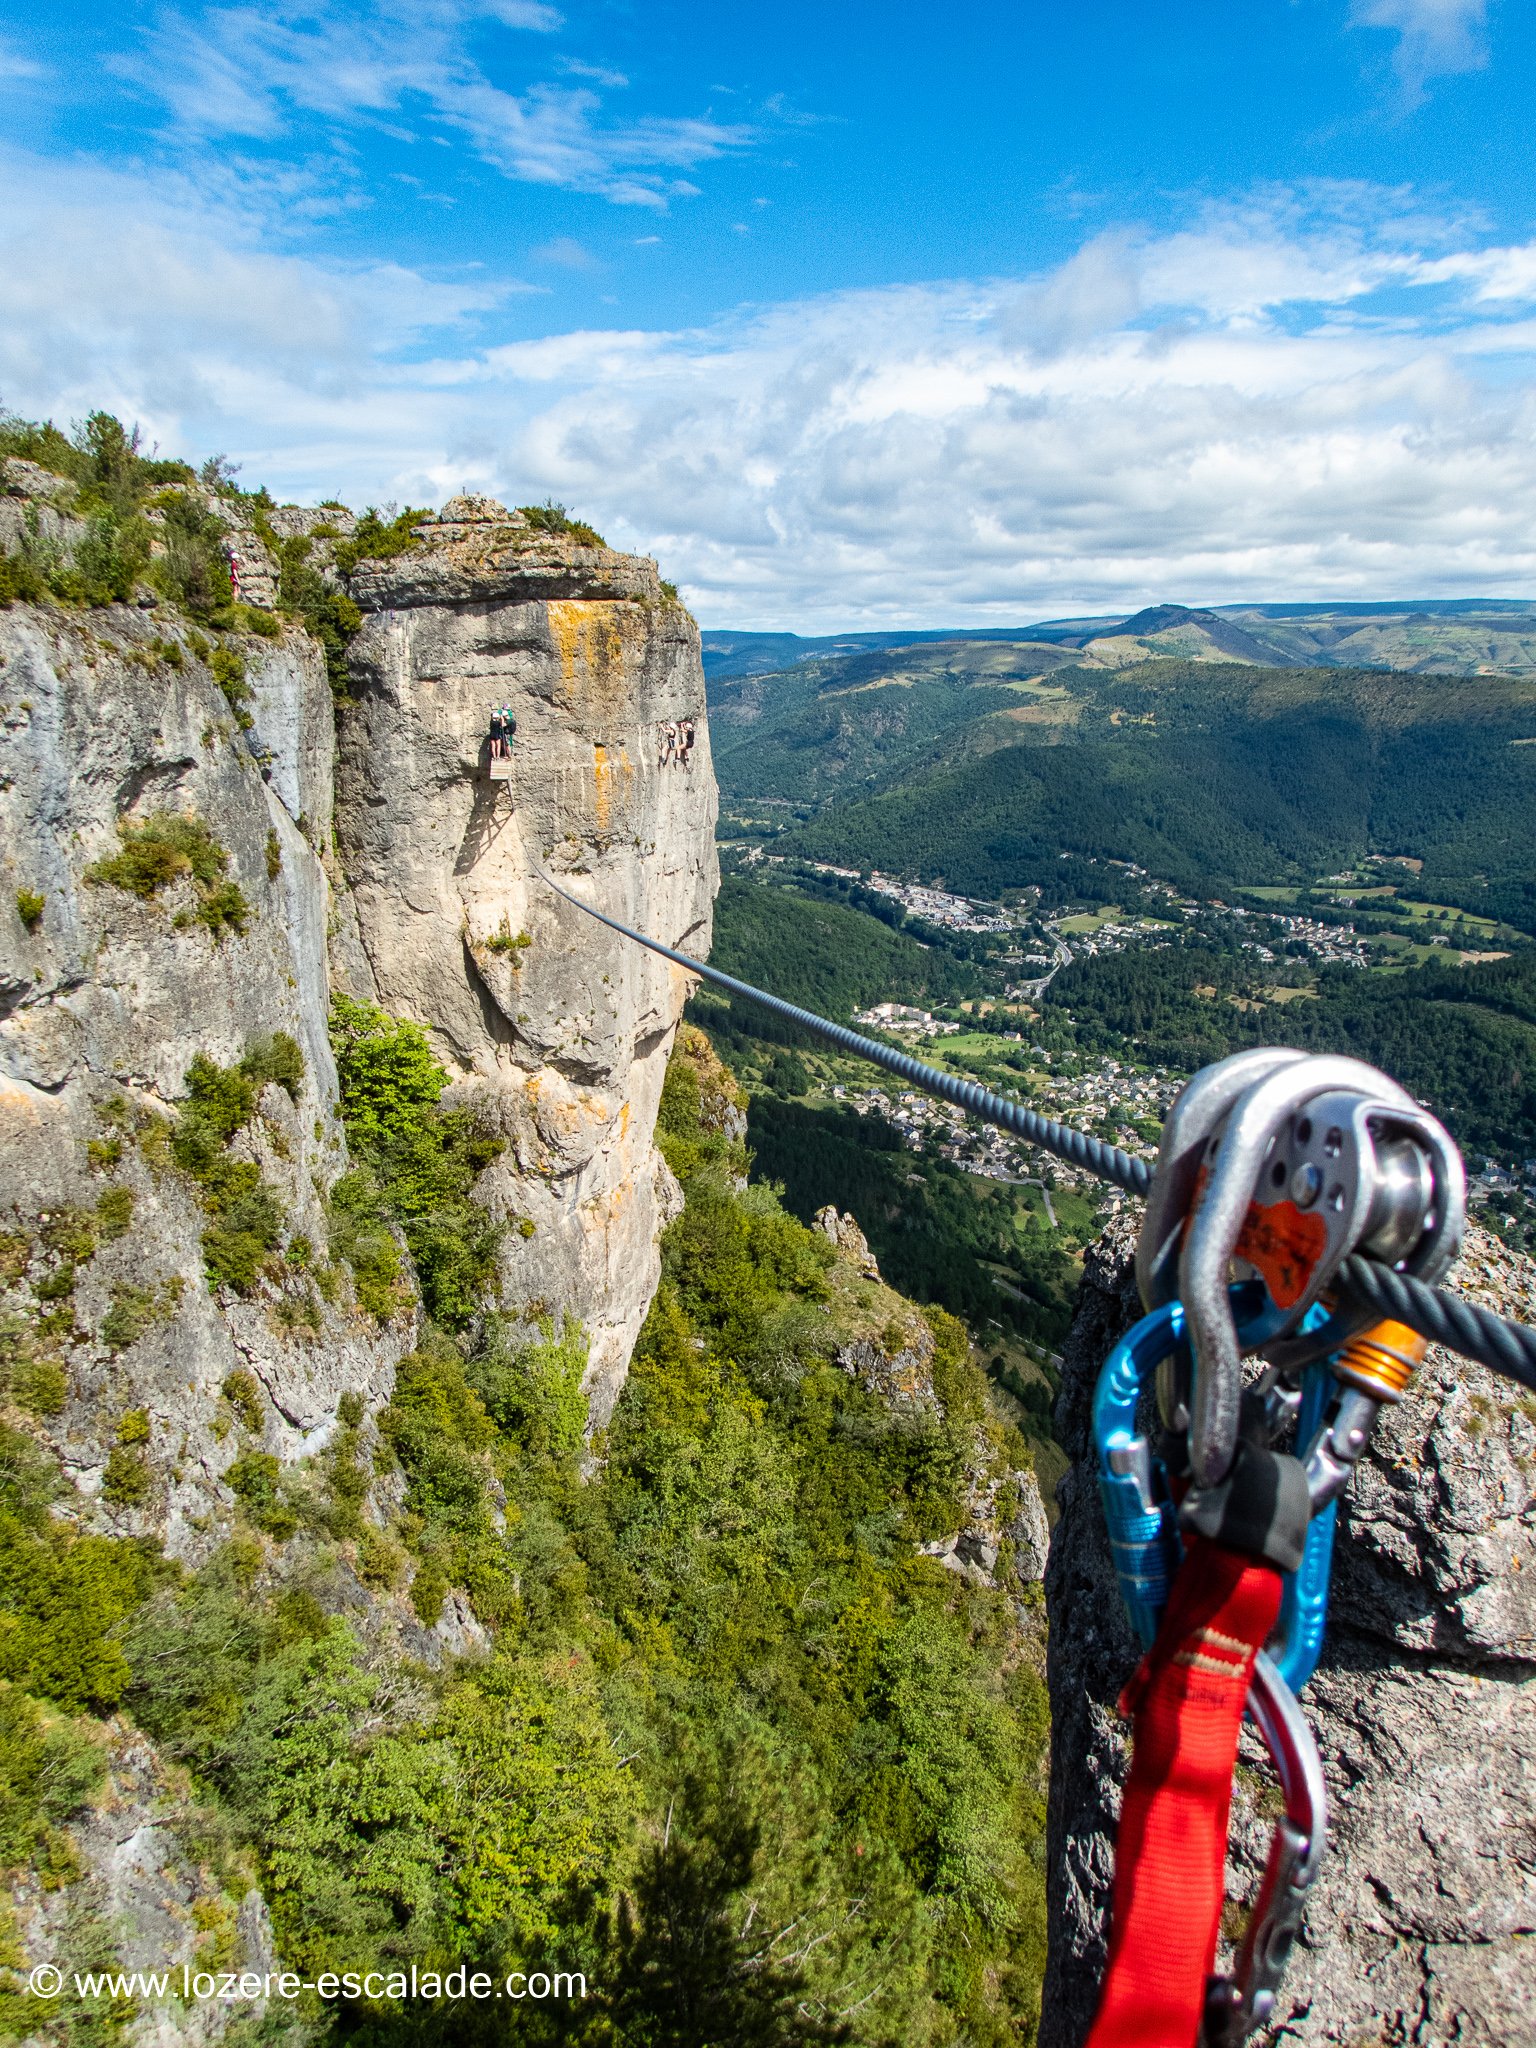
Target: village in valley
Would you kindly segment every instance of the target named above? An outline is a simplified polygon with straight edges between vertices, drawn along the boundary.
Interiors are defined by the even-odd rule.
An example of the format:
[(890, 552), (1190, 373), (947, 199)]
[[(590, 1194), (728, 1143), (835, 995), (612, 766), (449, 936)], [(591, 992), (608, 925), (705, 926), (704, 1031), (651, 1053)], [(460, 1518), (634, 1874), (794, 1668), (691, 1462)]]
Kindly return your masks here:
[[(1186, 1075), (1071, 1042), (1072, 1011), (1052, 1008), (1051, 1044), (1041, 1043), (1040, 1003), (1064, 967), (1104, 955), (1198, 942), (1276, 970), (1263, 1000), (1277, 1005), (1310, 999), (1309, 977), (1324, 968), (1387, 971), (1433, 958), (1469, 964), (1506, 958), (1492, 923), (1423, 905), (1392, 905), (1405, 932), (1382, 932), (1383, 865), (1321, 878), (1313, 892), (1287, 888), (1245, 891), (1247, 902), (1193, 898), (1130, 862), (1088, 862), (1120, 873), (1131, 910), (1114, 903), (1042, 911), (1037, 890), (1020, 890), (1012, 902), (987, 901), (882, 872), (781, 856), (754, 842), (727, 851), (727, 868), (768, 885), (824, 880), (897, 905), (906, 932), (929, 947), (957, 939), (987, 942), (980, 961), (995, 982), (995, 993), (941, 1008), (885, 998), (851, 1012), (854, 1025), (937, 1064), (1025, 1097), (1039, 1112), (1089, 1129), (1137, 1156), (1155, 1157), (1157, 1130)], [(870, 1081), (860, 1063), (828, 1061), (820, 1098), (895, 1126), (908, 1150), (945, 1161), (977, 1177), (1031, 1190), (1051, 1228), (1058, 1227), (1051, 1192), (1068, 1189), (1093, 1200), (1095, 1226), (1125, 1198), (1008, 1133), (984, 1126), (954, 1107), (891, 1082)], [(1536, 1201), (1536, 1161), (1473, 1156), (1468, 1158), (1470, 1200)]]

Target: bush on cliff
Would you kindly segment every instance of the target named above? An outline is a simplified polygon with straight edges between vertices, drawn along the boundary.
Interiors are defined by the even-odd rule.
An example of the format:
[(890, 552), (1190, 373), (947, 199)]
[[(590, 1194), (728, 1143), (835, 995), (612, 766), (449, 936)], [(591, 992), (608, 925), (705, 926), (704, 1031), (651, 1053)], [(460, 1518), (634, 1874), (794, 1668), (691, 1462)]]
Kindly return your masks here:
[(338, 1184), (332, 1200), (361, 1221), (397, 1224), (410, 1250), (428, 1313), (444, 1330), (464, 1330), (482, 1308), (495, 1275), (497, 1249), (504, 1231), (471, 1196), (480, 1173), (503, 1149), (502, 1141), (482, 1134), (468, 1110), (442, 1110), (439, 1099), (448, 1080), (419, 1025), (392, 1017), (373, 1004), (338, 994), (332, 1002), (331, 1031), (341, 1090), (340, 1106), (351, 1149), (365, 1177)]
[(569, 541), (578, 546), (599, 548), (606, 546), (603, 537), (587, 522), (572, 517), (564, 506), (551, 499), (542, 504), (517, 507), (533, 531)]
[(290, 1034), (279, 1032), (252, 1041), (240, 1063), (225, 1069), (203, 1053), (195, 1055), (184, 1077), (189, 1096), (170, 1137), (172, 1158), (195, 1183), (209, 1222), (201, 1238), (208, 1283), (249, 1295), (279, 1249), (286, 1220), (283, 1201), (254, 1162), (232, 1158), (228, 1145), (254, 1116), (262, 1087), (271, 1081), (296, 1098), (304, 1070), (302, 1051)]
[(180, 813), (160, 809), (139, 822), (128, 819), (119, 820), (120, 852), (97, 861), (85, 870), (87, 882), (115, 887), (149, 902), (164, 888), (186, 875), (194, 882), (195, 908), (178, 915), (177, 924), (200, 922), (218, 944), (226, 930), (242, 935), (254, 911), (237, 884), (226, 879), (230, 856), (205, 820), (193, 812)]

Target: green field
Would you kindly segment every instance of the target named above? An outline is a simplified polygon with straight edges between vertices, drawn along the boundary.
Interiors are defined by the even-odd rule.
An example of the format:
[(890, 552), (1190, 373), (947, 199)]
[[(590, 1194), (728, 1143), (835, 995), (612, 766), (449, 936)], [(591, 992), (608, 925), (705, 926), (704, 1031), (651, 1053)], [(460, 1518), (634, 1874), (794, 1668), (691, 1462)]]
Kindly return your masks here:
[(1119, 904), (1109, 904), (1061, 920), (1059, 929), (1066, 935), (1091, 935), (1104, 924), (1123, 920), (1124, 914)]

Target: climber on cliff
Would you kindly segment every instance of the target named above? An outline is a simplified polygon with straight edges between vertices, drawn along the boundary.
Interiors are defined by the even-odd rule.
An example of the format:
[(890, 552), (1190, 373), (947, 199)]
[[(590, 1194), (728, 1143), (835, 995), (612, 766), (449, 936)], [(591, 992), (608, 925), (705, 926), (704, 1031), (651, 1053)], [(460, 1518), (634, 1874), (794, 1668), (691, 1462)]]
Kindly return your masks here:
[(516, 728), (516, 719), (509, 706), (503, 705), (493, 708), (490, 719), (490, 751), (492, 759), (511, 759), (512, 741)]

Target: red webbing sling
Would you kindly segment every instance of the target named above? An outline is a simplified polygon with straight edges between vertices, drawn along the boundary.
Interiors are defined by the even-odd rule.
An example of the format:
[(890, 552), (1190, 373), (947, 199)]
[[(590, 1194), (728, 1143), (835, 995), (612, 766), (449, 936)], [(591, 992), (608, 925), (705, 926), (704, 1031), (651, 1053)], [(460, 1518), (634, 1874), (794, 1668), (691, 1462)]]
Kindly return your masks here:
[(1117, 1836), (1111, 1943), (1100, 2005), (1086, 2048), (1193, 2048), (1201, 2025), (1207, 1978), (1212, 1970), (1222, 1905), (1229, 1803), (1241, 1721), (1255, 1658), (1277, 1619), (1283, 1581), (1274, 1567), (1196, 1536), (1186, 1536), (1186, 1558), (1175, 1579), (1158, 1638), (1121, 1697), (1121, 1711), (1134, 1716), (1133, 1760)]

